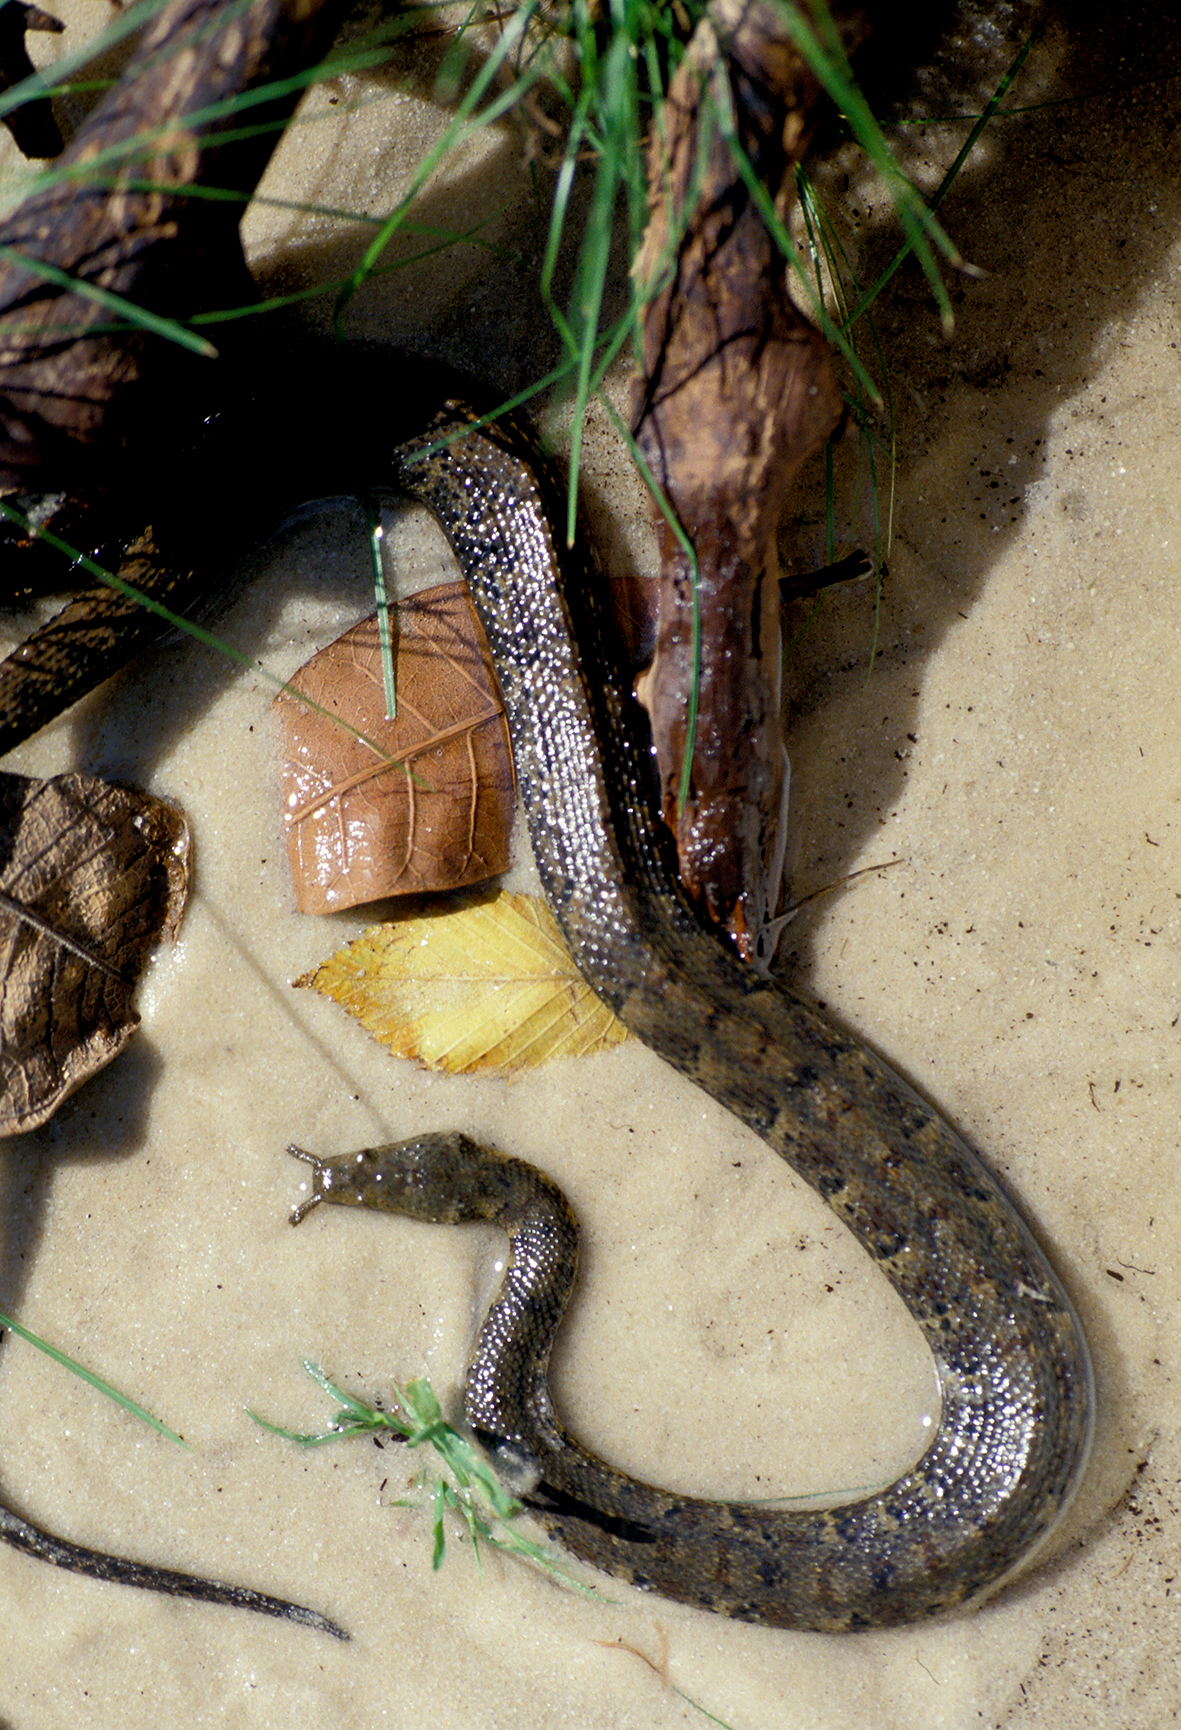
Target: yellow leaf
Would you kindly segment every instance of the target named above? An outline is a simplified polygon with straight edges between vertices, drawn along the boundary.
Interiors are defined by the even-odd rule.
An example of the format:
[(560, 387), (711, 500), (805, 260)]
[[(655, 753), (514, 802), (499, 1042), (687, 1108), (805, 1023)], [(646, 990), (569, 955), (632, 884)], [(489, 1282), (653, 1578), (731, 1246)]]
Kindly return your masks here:
[(356, 1017), (371, 1034), (398, 1055), (415, 1059), (425, 1068), (453, 1073), (492, 1072), (504, 1075), (563, 1056), (582, 1055), (624, 1040), (627, 1030), (580, 978), (546, 905), (533, 897), (502, 893), (490, 901), (464, 905), (456, 910), (376, 926), (295, 983), (329, 996)]

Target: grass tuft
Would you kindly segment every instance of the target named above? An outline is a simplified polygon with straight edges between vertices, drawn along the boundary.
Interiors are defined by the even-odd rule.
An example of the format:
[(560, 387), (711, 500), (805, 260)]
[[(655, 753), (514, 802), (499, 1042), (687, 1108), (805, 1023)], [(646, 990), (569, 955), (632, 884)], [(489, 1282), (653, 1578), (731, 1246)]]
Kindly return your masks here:
[[(417, 1484), (432, 1502), (433, 1566), (437, 1571), (445, 1559), (447, 1513), (457, 1515), (466, 1529), (479, 1566), (481, 1542), (543, 1570), (562, 1584), (604, 1602), (602, 1593), (567, 1570), (548, 1547), (530, 1540), (512, 1524), (525, 1510), (520, 1502), (505, 1489), (479, 1448), (445, 1421), (430, 1382), (418, 1378), (401, 1387), (393, 1384), (394, 1408), (388, 1411), (342, 1391), (314, 1362), (304, 1359), (303, 1368), (339, 1408), (325, 1430), (310, 1433), (294, 1431), (275, 1425), (248, 1408), (250, 1418), (270, 1433), (308, 1449), (355, 1437), (392, 1434), (413, 1449), (426, 1445), (436, 1453), (443, 1471), (423, 1467)], [(414, 1506), (411, 1502), (399, 1500), (395, 1506)]]

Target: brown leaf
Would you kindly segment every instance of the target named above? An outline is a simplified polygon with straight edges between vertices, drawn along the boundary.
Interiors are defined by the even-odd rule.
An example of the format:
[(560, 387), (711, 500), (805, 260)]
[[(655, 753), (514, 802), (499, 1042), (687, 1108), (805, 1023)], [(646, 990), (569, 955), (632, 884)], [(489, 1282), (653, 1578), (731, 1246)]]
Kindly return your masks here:
[(423, 917), (376, 926), (296, 982), (297, 986), (314, 988), (349, 1010), (373, 1036), (399, 1056), (415, 1059), (425, 1068), (453, 1073), (491, 1072), (505, 1075), (561, 1057), (583, 1055), (626, 1039), (626, 1029), (583, 981), (545, 904), (533, 897), (501, 893), (494, 899)]
[(121, 1052), (139, 1022), (129, 1000), (150, 948), (164, 933), (175, 937), (188, 892), (189, 831), (183, 813), (151, 797), (75, 773), (44, 781), (0, 772), (0, 1136), (19, 1133), (45, 1122), (69, 1094)]
[(376, 613), (350, 630), (300, 668), (290, 684), (320, 706), (315, 710), (284, 694), (275, 700), (284, 726), (286, 754), (282, 778), (288, 853), (297, 906), (304, 913), (326, 913), (392, 895), (442, 891), (479, 883), (507, 868), (516, 789), (507, 726), (486, 640), (464, 584), (456, 582), (424, 591), (391, 610), (398, 711), (395, 721), (386, 718)]

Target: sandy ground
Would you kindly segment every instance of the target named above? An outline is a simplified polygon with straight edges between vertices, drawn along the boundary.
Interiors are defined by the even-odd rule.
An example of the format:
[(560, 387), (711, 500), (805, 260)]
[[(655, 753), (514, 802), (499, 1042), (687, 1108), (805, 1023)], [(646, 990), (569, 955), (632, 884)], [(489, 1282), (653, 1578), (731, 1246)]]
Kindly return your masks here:
[[(44, 774), (72, 765), (138, 783), (185, 806), (196, 836), (196, 888), (179, 946), (156, 962), (140, 994), (144, 1026), (131, 1051), (0, 1164), (0, 1303), (185, 1432), (184, 1456), (15, 1340), (0, 1353), (0, 1457), (5, 1497), (31, 1517), (82, 1542), (294, 1595), (347, 1623), (353, 1642), (80, 1579), (0, 1552), (0, 1720), (9, 1730), (435, 1726), (661, 1727), (701, 1722), (686, 1695), (737, 1730), (904, 1730), (1165, 1725), (1179, 1716), (1178, 1169), (1181, 883), (1177, 295), (1178, 192), (1172, 153), (1179, 37), (1161, 8), (1129, 9), (1116, 37), (1049, 29), (1013, 92), (1031, 111), (996, 125), (944, 208), (948, 227), (981, 276), (955, 279), (956, 334), (945, 341), (917, 275), (898, 276), (881, 310), (899, 424), (895, 533), (872, 673), (873, 594), (835, 593), (790, 661), (796, 886), (806, 892), (868, 863), (903, 862), (809, 906), (790, 931), (784, 963), (793, 984), (876, 1044), (972, 1138), (1024, 1205), (1079, 1305), (1095, 1354), (1101, 1408), (1093, 1461), (1055, 1558), (986, 1608), (935, 1626), (841, 1639), (759, 1631), (617, 1589), (590, 1603), (521, 1568), (459, 1549), (433, 1574), (427, 1515), (395, 1507), (411, 1468), (370, 1442), (303, 1455), (254, 1428), (243, 1408), (315, 1428), (326, 1406), (299, 1366), (305, 1355), (360, 1392), (423, 1373), (453, 1398), (497, 1239), (322, 1208), (295, 1234), (285, 1222), (303, 1177), (282, 1155), (291, 1138), (325, 1153), (455, 1123), (547, 1165), (585, 1222), (585, 1272), (555, 1374), (556, 1395), (573, 1428), (618, 1464), (704, 1494), (786, 1493), (872, 1483), (913, 1457), (934, 1393), (929, 1361), (906, 1315), (823, 1207), (761, 1145), (637, 1046), (514, 1084), (440, 1082), (390, 1060), (338, 1010), (287, 983), (368, 920), (296, 916), (282, 856), (269, 688), (184, 645), (172, 646), (27, 746), (12, 766)], [(529, 276), (540, 220), (509, 132), (431, 192), (425, 218), (460, 229), (493, 210), (501, 260), (467, 246), (429, 261), (365, 301), (353, 324), (515, 381), (551, 355)], [(415, 87), (343, 83), (285, 149), (270, 189), (320, 205), (389, 208), (404, 165), (442, 125)], [(341, 513), (277, 539), (223, 634), (282, 674), (365, 609), (363, 549)], [(351, 231), (273, 211), (251, 220), (261, 270), (288, 283), (339, 274)], [(650, 560), (641, 503), (618, 450), (597, 425), (587, 475), (595, 528), (612, 560)], [(906, 138), (915, 171), (931, 186), (967, 132), (953, 123)], [(847, 191), (847, 244), (884, 257), (872, 188)], [(399, 562), (441, 575), (441, 549), (414, 527)], [(800, 562), (816, 555), (809, 517), (795, 531)]]

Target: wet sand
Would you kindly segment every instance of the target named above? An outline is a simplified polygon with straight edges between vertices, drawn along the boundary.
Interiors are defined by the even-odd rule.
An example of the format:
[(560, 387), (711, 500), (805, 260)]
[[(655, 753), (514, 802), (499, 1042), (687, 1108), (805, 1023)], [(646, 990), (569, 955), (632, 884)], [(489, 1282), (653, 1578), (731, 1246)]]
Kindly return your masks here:
[[(255, 1428), (244, 1408), (308, 1429), (328, 1414), (300, 1359), (369, 1396), (422, 1373), (454, 1401), (498, 1239), (321, 1208), (295, 1233), (285, 1222), (304, 1175), (282, 1152), (291, 1139), (325, 1153), (455, 1124), (546, 1165), (585, 1223), (584, 1273), (555, 1371), (555, 1395), (573, 1430), (617, 1464), (702, 1495), (789, 1494), (873, 1484), (914, 1458), (935, 1395), (930, 1360), (906, 1315), (828, 1211), (759, 1142), (636, 1045), (513, 1083), (440, 1081), (391, 1060), (339, 1010), (288, 983), (371, 920), (364, 911), (314, 921), (295, 914), (283, 855), (269, 686), (173, 643), (22, 749), (9, 766), (44, 775), (72, 766), (134, 782), (185, 806), (195, 834), (196, 885), (179, 946), (156, 961), (139, 995), (144, 1027), (125, 1057), (4, 1154), (0, 1305), (126, 1389), (188, 1438), (184, 1455), (15, 1340), (0, 1352), (0, 1475), (6, 1500), (77, 1541), (292, 1595), (349, 1626), (347, 1647), (294, 1627), (93, 1583), (0, 1551), (0, 1722), (13, 1730), (326, 1727), (641, 1727), (698, 1723), (684, 1695), (739, 1730), (902, 1730), (1160, 1725), (1177, 1712), (1178, 1123), (1181, 1112), (1181, 604), (1176, 496), (1178, 197), (1169, 130), (1178, 84), (1090, 97), (1176, 66), (1174, 28), (1149, 9), (1124, 19), (1126, 57), (1049, 32), (1023, 72), (1021, 103), (1088, 97), (997, 124), (942, 212), (977, 277), (953, 278), (957, 332), (945, 340), (916, 273), (896, 277), (880, 317), (899, 422), (894, 541), (877, 634), (869, 585), (834, 592), (789, 658), (795, 889), (804, 894), (864, 865), (902, 861), (807, 906), (785, 938), (785, 978), (877, 1046), (971, 1138), (1023, 1205), (1079, 1306), (1095, 1355), (1101, 1411), (1093, 1461), (1053, 1560), (990, 1605), (939, 1625), (840, 1639), (750, 1629), (605, 1584), (602, 1604), (458, 1543), (435, 1574), (428, 1512), (396, 1508), (416, 1465), (367, 1441), (303, 1454)], [(461, 162), (423, 217), (459, 229), (505, 205), (492, 230), (508, 261), (464, 245), (366, 298), (350, 327), (516, 381), (553, 354), (528, 276), (540, 225), (513, 133)], [(221, 633), (283, 676), (369, 607), (356, 521), (339, 511), (278, 537)], [(314, 98), (319, 118), (286, 142), (269, 190), (323, 205), (389, 208), (405, 165), (441, 125), (418, 95), (363, 81)], [(596, 415), (585, 475), (594, 529), (612, 561), (652, 562), (640, 496), (620, 449)], [(357, 247), (336, 225), (265, 211), (251, 217), (252, 248), (267, 282), (336, 276)], [(442, 544), (412, 520), (394, 559), (418, 578), (448, 574)], [(871, 190), (852, 185), (850, 244), (880, 250)], [(791, 543), (803, 564), (818, 552), (814, 491)], [(966, 132), (949, 124), (932, 141), (931, 184)]]

